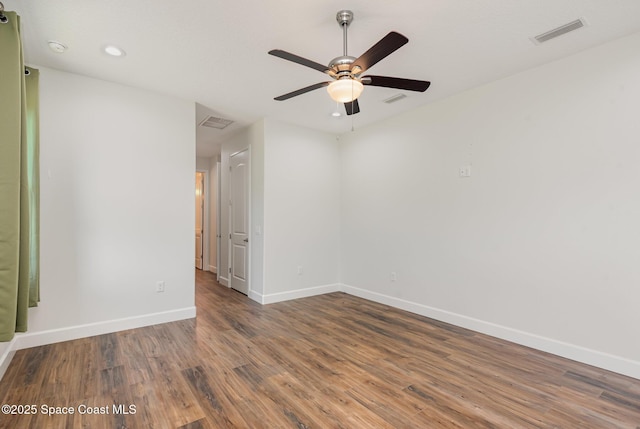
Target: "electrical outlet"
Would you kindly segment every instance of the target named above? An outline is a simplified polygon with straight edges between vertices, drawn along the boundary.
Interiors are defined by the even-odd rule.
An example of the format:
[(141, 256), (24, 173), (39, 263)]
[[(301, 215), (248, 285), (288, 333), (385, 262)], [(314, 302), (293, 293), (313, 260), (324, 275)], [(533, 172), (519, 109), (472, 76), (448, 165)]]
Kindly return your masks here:
[(156, 284), (156, 291), (157, 293), (161, 293), (165, 291), (165, 282), (163, 281), (158, 281)]
[(459, 169), (459, 177), (465, 177), (463, 178), (471, 177), (471, 166), (469, 165), (465, 165), (467, 166), (460, 166)]
[(297, 273), (300, 277), (303, 273), (303, 266), (298, 266), (297, 269)]
[(397, 276), (396, 272), (391, 272), (390, 275), (390, 280), (393, 282), (397, 281)]

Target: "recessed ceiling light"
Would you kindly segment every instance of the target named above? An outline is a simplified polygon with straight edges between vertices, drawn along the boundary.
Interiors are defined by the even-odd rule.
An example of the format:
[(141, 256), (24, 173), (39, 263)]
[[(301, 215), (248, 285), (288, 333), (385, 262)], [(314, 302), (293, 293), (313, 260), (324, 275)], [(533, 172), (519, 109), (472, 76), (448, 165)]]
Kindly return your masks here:
[(66, 51), (67, 50), (67, 46), (59, 42), (51, 40), (52, 41), (48, 41), (48, 45), (51, 50), (56, 53), (62, 53)]
[(104, 52), (108, 54), (109, 55), (116, 57), (121, 57), (126, 55), (125, 51), (113, 45), (109, 45), (104, 47)]

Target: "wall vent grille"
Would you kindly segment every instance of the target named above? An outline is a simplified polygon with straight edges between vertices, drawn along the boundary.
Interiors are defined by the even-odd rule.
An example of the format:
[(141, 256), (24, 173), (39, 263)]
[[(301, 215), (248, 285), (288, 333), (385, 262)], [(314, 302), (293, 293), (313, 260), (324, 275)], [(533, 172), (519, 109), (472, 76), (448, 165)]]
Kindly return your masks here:
[(538, 44), (543, 43), (550, 40), (578, 29), (584, 27), (587, 23), (581, 18), (563, 25), (544, 33), (538, 35), (533, 38), (534, 43)]
[(199, 126), (213, 128), (222, 130), (234, 122), (234, 121), (226, 119), (216, 117), (212, 116), (209, 116), (199, 123)]
[(385, 103), (389, 104), (394, 103), (403, 99), (407, 97), (405, 94), (397, 94), (384, 100), (382, 101)]

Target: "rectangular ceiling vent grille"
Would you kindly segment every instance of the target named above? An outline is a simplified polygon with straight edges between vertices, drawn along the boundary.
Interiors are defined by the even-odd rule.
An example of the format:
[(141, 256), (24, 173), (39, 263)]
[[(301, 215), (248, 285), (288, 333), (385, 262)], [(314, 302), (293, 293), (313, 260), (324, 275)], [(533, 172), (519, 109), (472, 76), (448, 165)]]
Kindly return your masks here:
[(394, 103), (403, 99), (407, 97), (405, 94), (397, 94), (393, 96), (382, 101), (385, 103), (389, 104)]
[(209, 116), (199, 123), (199, 126), (213, 128), (222, 130), (234, 122), (234, 121), (226, 119), (216, 117), (212, 116)]
[(586, 22), (581, 18), (544, 33), (538, 35), (533, 38), (536, 44), (540, 44), (565, 34), (583, 27), (586, 25)]

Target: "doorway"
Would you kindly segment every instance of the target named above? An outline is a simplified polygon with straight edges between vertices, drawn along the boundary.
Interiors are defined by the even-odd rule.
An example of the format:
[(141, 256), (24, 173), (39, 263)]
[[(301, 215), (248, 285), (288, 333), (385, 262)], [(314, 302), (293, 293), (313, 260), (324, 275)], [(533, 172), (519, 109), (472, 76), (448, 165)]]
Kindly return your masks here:
[(204, 187), (205, 175), (201, 172), (196, 172), (195, 195), (195, 211), (196, 215), (195, 228), (195, 268), (202, 270), (204, 266), (204, 225), (205, 219), (204, 212), (205, 208)]

